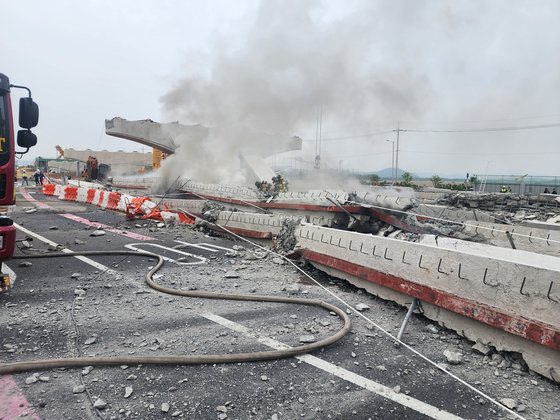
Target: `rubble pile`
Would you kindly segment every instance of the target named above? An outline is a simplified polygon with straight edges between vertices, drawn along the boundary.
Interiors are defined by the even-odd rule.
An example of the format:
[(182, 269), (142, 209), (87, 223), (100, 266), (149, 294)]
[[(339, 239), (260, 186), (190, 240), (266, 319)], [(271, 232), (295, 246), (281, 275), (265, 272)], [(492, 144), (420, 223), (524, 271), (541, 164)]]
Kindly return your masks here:
[(481, 194), (465, 193), (448, 193), (436, 200), (436, 204), (459, 208), (474, 208), (492, 212), (497, 218), (504, 219), (511, 223), (518, 222), (524, 220), (532, 220), (547, 221), (551, 218), (560, 215), (560, 198), (550, 194), (542, 195), (525, 195), (494, 193)]

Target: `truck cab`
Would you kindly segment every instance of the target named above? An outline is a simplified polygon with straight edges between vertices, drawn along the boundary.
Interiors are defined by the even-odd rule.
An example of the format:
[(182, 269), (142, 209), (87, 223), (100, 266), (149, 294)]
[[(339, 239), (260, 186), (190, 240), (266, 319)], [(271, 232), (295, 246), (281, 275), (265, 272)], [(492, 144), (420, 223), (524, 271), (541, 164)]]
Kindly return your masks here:
[[(37, 141), (37, 137), (29, 130), (37, 125), (39, 114), (38, 107), (31, 97), (31, 91), (24, 86), (12, 85), (6, 75), (0, 73), (0, 208), (15, 204), (15, 154), (25, 154)], [(5, 261), (11, 258), (14, 252), (16, 235), (12, 220), (6, 214), (0, 214), (0, 269)], [(30, 96), (20, 98), (19, 109), (19, 126), (23, 129), (18, 131), (16, 138), (14, 134), (14, 130), (12, 109), (10, 93), (12, 88), (26, 89)], [(0, 293), (10, 290), (11, 282), (9, 276), (0, 270)], [(16, 151), (16, 144), (26, 150)]]

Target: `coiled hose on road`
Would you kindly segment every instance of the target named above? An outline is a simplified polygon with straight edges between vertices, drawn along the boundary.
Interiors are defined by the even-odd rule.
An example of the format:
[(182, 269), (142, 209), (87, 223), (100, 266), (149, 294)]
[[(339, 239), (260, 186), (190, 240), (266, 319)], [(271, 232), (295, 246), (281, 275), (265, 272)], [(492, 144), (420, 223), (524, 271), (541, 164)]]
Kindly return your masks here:
[(110, 256), (127, 255), (154, 258), (158, 259), (157, 264), (146, 273), (145, 279), (148, 286), (160, 292), (172, 295), (197, 298), (263, 302), (296, 304), (319, 307), (334, 312), (344, 321), (344, 325), (336, 334), (313, 343), (287, 349), (246, 353), (202, 355), (136, 356), (108, 356), (59, 358), (7, 363), (0, 363), (0, 374), (8, 374), (34, 370), (42, 370), (65, 367), (74, 367), (141, 364), (178, 365), (217, 364), (261, 361), (278, 359), (291, 357), (311, 352), (335, 343), (347, 334), (351, 327), (351, 321), (348, 315), (341, 309), (335, 306), (319, 300), (273, 296), (231, 294), (197, 291), (185, 291), (171, 288), (160, 285), (153, 280), (153, 276), (162, 266), (164, 262), (163, 257), (153, 253), (138, 251), (83, 251), (85, 252), (58, 253), (14, 256), (13, 259), (56, 258), (61, 257), (90, 256)]

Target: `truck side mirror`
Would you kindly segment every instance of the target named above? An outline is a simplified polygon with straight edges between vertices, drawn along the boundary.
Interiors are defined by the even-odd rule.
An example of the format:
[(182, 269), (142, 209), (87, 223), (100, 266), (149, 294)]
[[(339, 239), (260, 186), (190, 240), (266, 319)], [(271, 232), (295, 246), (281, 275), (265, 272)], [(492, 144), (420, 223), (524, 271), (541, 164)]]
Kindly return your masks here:
[[(37, 103), (35, 103), (31, 97), (20, 98), (19, 109), (19, 124), (21, 128), (30, 129), (37, 126), (39, 118), (39, 109)], [(19, 142), (19, 137), (20, 137), (18, 132), (18, 144)], [(35, 141), (36, 143), (36, 136)]]
[(35, 134), (28, 130), (19, 130), (17, 134), (17, 143), (19, 147), (26, 148), (30, 148), (36, 145), (37, 143), (37, 137)]

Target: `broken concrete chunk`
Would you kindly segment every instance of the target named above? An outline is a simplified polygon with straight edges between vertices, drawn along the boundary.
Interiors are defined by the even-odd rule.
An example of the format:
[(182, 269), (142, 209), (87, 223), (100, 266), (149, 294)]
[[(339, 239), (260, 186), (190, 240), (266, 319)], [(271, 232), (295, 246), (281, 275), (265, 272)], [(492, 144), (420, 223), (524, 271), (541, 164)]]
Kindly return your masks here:
[(167, 403), (162, 403), (161, 407), (161, 411), (165, 413), (167, 413), (169, 410), (170, 409), (170, 405)]
[(124, 396), (125, 399), (130, 397), (133, 392), (133, 389), (134, 388), (126, 386), (128, 387), (125, 387), (125, 391)]
[(81, 273), (76, 272), (72, 274), (71, 277), (73, 279), (75, 279), (81, 277)]
[(88, 366), (81, 370), (83, 371), (81, 372), (83, 376), (85, 376), (89, 374), (93, 369), (93, 366)]
[(32, 266), (32, 263), (28, 261), (24, 261), (20, 263), (19, 262), (19, 267), (28, 267)]
[(96, 230), (92, 232), (91, 232), (89, 236), (96, 237), (98, 236), (102, 236), (106, 234), (106, 232), (102, 230)]
[(25, 212), (27, 214), (31, 214), (37, 212), (37, 209), (35, 208), (28, 208), (30, 209), (26, 209)]
[(512, 410), (516, 408), (517, 406), (518, 405), (516, 400), (511, 398), (503, 398), (499, 400), (499, 402), (508, 408)]
[(300, 336), (299, 341), (299, 342), (304, 343), (313, 343), (317, 341), (313, 335), (303, 335), (305, 336)]
[(76, 385), (78, 386), (74, 386), (72, 391), (74, 395), (75, 394), (79, 394), (85, 392), (85, 386), (83, 385)]
[(28, 385), (35, 383), (38, 381), (38, 377), (33, 375), (33, 376), (28, 377), (25, 379), (25, 383)]
[(237, 272), (233, 271), (229, 271), (225, 273), (224, 278), (239, 278), (239, 274)]
[(444, 350), (443, 354), (446, 358), (449, 364), (453, 365), (457, 365), (461, 363), (462, 363), (463, 356), (462, 353), (448, 350)]
[(478, 342), (476, 344), (472, 346), (472, 350), (483, 355), (487, 355), (491, 353), (491, 348), (482, 343)]
[(85, 242), (81, 240), (76, 238), (75, 240), (74, 238), (74, 243), (77, 245), (81, 245), (85, 244)]
[(101, 410), (105, 409), (107, 406), (107, 402), (104, 400), (100, 398), (99, 398), (94, 402), (93, 407), (100, 410)]
[(361, 312), (370, 309), (370, 308), (371, 307), (366, 304), (360, 303), (356, 305), (355, 309)]
[(275, 257), (272, 259), (273, 263), (280, 265), (283, 265), (285, 263), (283, 259), (278, 257)]
[(433, 324), (429, 324), (424, 328), (428, 331), (435, 334), (439, 333), (439, 329)]
[(298, 294), (300, 290), (299, 285), (295, 284), (288, 284), (285, 288), (286, 291), (290, 294)]
[(91, 345), (95, 343), (96, 341), (96, 337), (92, 336), (94, 337), (91, 337), (85, 340), (84, 345)]

